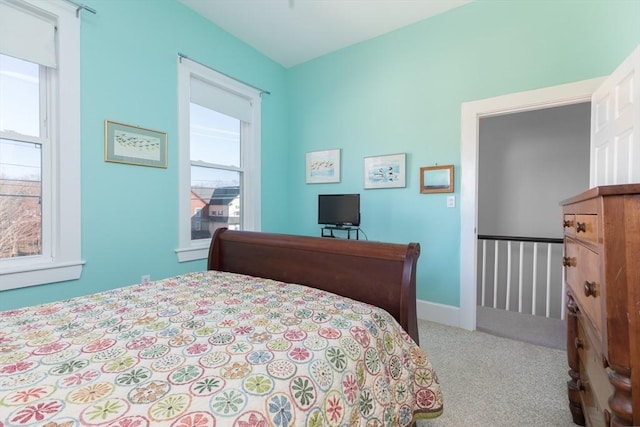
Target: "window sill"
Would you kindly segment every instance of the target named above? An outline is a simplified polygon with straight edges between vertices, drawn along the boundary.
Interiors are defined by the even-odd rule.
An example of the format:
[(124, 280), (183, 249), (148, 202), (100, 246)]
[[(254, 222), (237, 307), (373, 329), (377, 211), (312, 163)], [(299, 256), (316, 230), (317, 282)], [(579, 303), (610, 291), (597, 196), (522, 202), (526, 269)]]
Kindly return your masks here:
[(209, 241), (205, 246), (195, 246), (184, 248), (179, 248), (175, 250), (179, 263), (185, 262), (203, 259), (205, 259), (208, 257), (209, 247)]
[(79, 260), (70, 262), (56, 262), (9, 268), (4, 269), (0, 269), (0, 291), (44, 284), (73, 280), (80, 278), (84, 261)]

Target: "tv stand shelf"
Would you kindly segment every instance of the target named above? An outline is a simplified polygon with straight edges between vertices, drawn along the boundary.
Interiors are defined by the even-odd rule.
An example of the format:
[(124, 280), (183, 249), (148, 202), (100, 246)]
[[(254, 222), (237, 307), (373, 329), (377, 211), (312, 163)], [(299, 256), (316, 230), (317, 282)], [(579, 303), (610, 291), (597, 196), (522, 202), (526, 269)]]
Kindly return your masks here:
[(334, 233), (334, 232), (338, 231), (342, 232), (346, 232), (346, 238), (351, 240), (351, 233), (355, 231), (355, 240), (359, 240), (359, 227), (351, 227), (347, 226), (343, 227), (335, 226), (325, 226), (321, 228), (321, 237), (338, 238)]

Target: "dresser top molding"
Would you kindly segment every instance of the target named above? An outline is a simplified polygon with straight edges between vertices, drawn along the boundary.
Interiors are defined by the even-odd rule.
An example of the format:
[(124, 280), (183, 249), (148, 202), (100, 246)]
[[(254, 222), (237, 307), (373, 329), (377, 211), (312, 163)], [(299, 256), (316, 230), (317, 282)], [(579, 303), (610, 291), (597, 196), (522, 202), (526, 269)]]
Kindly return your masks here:
[(594, 187), (568, 199), (561, 201), (559, 205), (564, 205), (579, 202), (601, 196), (607, 196), (631, 194), (636, 194), (640, 193), (640, 184), (622, 184), (618, 185), (611, 185)]

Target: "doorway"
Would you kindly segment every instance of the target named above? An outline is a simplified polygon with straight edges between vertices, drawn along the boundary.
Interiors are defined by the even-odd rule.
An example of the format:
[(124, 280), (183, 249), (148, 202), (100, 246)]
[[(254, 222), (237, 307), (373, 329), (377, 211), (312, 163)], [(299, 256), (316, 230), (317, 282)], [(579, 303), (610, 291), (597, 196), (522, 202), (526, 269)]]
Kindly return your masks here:
[(591, 102), (573, 104), (480, 118), (479, 123), (478, 180), (478, 283), (477, 294), (478, 302), (476, 324), (478, 330), (505, 337), (563, 350), (566, 346), (562, 254), (563, 250), (560, 201), (585, 190), (589, 185), (589, 163)]
[(477, 244), (478, 222), (478, 171), (480, 119), (490, 117), (586, 102), (590, 102), (591, 96), (604, 79), (598, 78), (559, 86), (507, 95), (489, 99), (465, 103), (462, 105), (461, 152), (461, 236), (460, 259), (460, 307), (459, 326), (469, 330), (476, 330), (477, 302)]

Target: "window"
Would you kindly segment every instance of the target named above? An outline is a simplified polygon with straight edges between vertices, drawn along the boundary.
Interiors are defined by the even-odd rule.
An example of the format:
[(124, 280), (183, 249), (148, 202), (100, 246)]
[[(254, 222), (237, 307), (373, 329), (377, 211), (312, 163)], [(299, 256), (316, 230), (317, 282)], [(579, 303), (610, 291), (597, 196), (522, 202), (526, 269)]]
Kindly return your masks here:
[[(42, 148), (48, 144), (40, 126), (40, 107), (46, 88), (46, 68), (34, 63), (0, 54), (0, 87), (2, 91), (0, 98), (0, 125), (5, 133), (13, 133), (13, 139), (8, 135), (0, 140), (0, 259), (42, 254)], [(20, 108), (11, 108), (12, 105), (20, 105)]]
[[(260, 230), (260, 92), (226, 76), (185, 58), (179, 58), (178, 64), (179, 140), (179, 222), (179, 234), (180, 248), (176, 250), (180, 262), (206, 258), (211, 238), (216, 229), (223, 227), (234, 229)], [(191, 212), (200, 212), (196, 216)]]
[(80, 175), (79, 22), (75, 15), (75, 8), (61, 1), (12, 0), (0, 3), (0, 290), (75, 279), (80, 276), (82, 264), (80, 257)]

